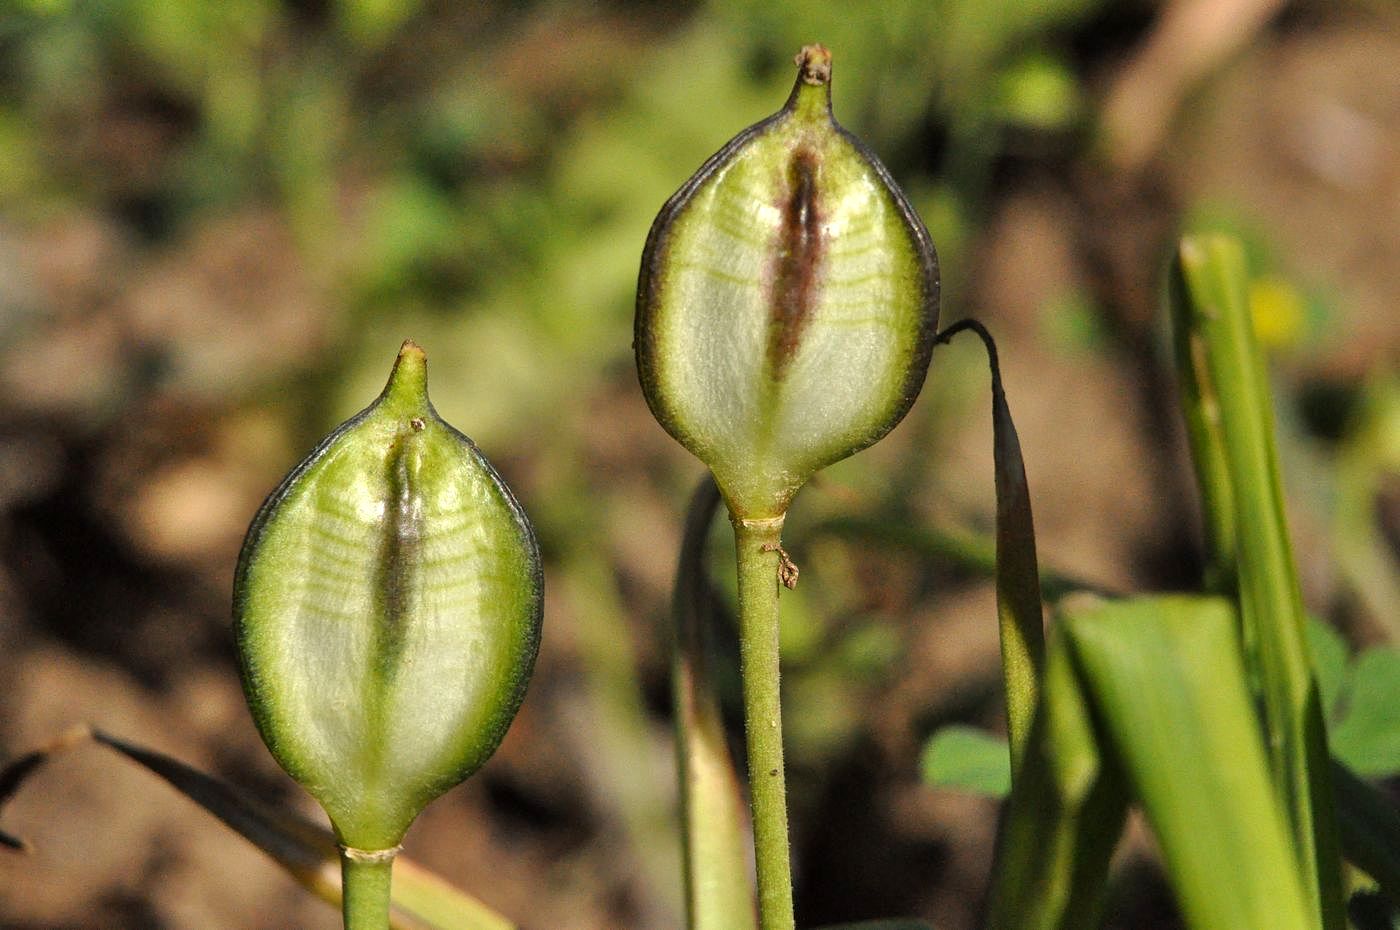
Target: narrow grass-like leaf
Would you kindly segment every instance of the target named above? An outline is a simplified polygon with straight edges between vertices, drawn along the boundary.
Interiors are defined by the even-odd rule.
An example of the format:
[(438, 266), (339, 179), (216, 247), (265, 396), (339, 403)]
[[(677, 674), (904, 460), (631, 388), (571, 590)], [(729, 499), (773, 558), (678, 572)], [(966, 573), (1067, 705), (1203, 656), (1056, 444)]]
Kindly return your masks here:
[(515, 930), (516, 925), (475, 898), (467, 895), (436, 873), (424, 867), (414, 860), (400, 856), (396, 861), (394, 881), (391, 893), (393, 907), (391, 921), (395, 913), (405, 913), (433, 930)]
[(1258, 927), (1273, 930), (1311, 930), (1319, 920), (1305, 888), (1287, 819), (1273, 789), (1238, 643), (1237, 620), (1228, 600), (1166, 595), (1069, 609), (1062, 622), (1082, 688), (1090, 695), (1102, 745), (1111, 746), (1160, 843), (1171, 882), (1188, 925), (1195, 930), (1234, 930)]
[(1384, 630), (1390, 642), (1400, 644), (1400, 566), (1392, 556), (1381, 520), (1377, 520), (1377, 503), (1387, 484), (1400, 469), (1400, 366), (1391, 366), (1388, 372), (1383, 364), (1363, 385), (1342, 446), (1338, 451), (1332, 497), (1333, 548), (1337, 570), (1368, 618)]
[(945, 342), (962, 330), (971, 330), (980, 337), (987, 352), (991, 376), (996, 506), (996, 586), (1003, 673), (1005, 687), (1012, 775), (1014, 780), (1028, 735), (1038, 695), (1045, 658), (1045, 644), (1040, 583), (1030, 497), (1019, 440), (1004, 392), (994, 340), (984, 326), (973, 320), (962, 320), (938, 334), (936, 342)]
[(1005, 740), (977, 728), (955, 725), (941, 728), (926, 743), (921, 756), (921, 773), (925, 782), (934, 786), (960, 789), (996, 798), (1005, 797), (1012, 785), (1007, 744)]
[[(297, 882), (328, 903), (339, 906), (341, 898), (341, 875), (337, 842), (330, 831), (289, 810), (269, 807), (222, 781), (169, 756), (84, 725), (73, 728), (38, 749), (13, 760), (0, 771), (0, 809), (50, 758), (91, 741), (113, 750), (162, 779), (253, 844), (282, 866)], [(401, 857), (397, 860), (390, 923), (394, 930), (513, 930), (514, 924), (479, 901), (418, 864)], [(11, 836), (6, 845), (23, 849), (26, 844)]]
[[(1225, 594), (1233, 580), (1240, 606), (1245, 662), (1258, 689), (1274, 787), (1284, 802), (1306, 880), (1308, 895), (1326, 930), (1341, 930), (1344, 924), (1340, 851), (1334, 816), (1326, 733), (1319, 693), (1310, 669), (1301, 599), (1285, 518), (1273, 430), (1273, 411), (1266, 370), (1253, 331), (1248, 299), (1248, 277), (1241, 243), (1222, 234), (1184, 237), (1171, 272), (1169, 301), (1186, 391), (1186, 411), (1192, 435), (1201, 483)], [(1232, 533), (1234, 552), (1227, 551), (1220, 538)]]
[(684, 851), (687, 924), (690, 930), (753, 930), (758, 924), (749, 870), (749, 825), (736, 772), (728, 748), (722, 719), (710, 672), (708, 631), (715, 603), (705, 572), (704, 553), (709, 529), (721, 502), (715, 482), (706, 475), (693, 495), (687, 515), (674, 593), (673, 698), (676, 715), (676, 740)]
[(1177, 377), (1177, 385), (1202, 507), (1206, 553), (1205, 588), (1211, 593), (1232, 597), (1236, 592), (1237, 577), (1236, 552), (1236, 516), (1232, 481), (1222, 435), (1220, 401), (1205, 355), (1207, 349), (1187, 297), (1184, 278), (1174, 275), (1169, 285), (1168, 306), (1172, 321), (1171, 329)]
[(1057, 636), (1050, 647), (1040, 699), (1002, 825), (991, 896), (988, 926), (993, 930), (1074, 930), (1096, 926), (1104, 901), (1105, 882), (1112, 853), (1123, 829), (1128, 803), (1127, 787), (1111, 756), (1101, 751), (1092, 710), (1062, 636)]

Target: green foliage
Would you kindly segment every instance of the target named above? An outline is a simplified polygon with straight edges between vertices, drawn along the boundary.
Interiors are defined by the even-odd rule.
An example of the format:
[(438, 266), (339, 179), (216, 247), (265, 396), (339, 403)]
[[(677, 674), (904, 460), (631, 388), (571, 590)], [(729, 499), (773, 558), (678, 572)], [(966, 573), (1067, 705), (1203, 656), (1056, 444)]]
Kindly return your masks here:
[(1348, 668), (1341, 704), (1331, 735), (1331, 745), (1336, 756), (1359, 774), (1368, 777), (1388, 777), (1400, 773), (1400, 677), (1400, 651), (1390, 647), (1376, 647), (1362, 652)]
[(681, 807), (681, 833), (685, 856), (684, 869), (686, 919), (689, 930), (756, 930), (758, 917), (749, 876), (748, 819), (743, 808), (742, 793), (729, 751), (712, 669), (712, 631), (716, 610), (705, 572), (705, 541), (721, 501), (717, 487), (707, 476), (697, 489), (689, 506), (677, 572), (673, 604), (672, 685), (676, 724), (677, 770)]
[(976, 728), (954, 725), (940, 729), (926, 742), (922, 752), (920, 770), (924, 781), (933, 786), (961, 789), (996, 798), (1004, 797), (1011, 789), (1011, 773), (1006, 741)]
[(1343, 925), (1340, 858), (1323, 709), (1308, 654), (1301, 594), (1286, 521), (1274, 429), (1274, 412), (1263, 353), (1254, 333), (1245, 250), (1238, 240), (1217, 233), (1182, 237), (1171, 271), (1168, 298), (1183, 401), (1211, 545), (1208, 583), (1238, 603), (1242, 652), (1260, 708), (1274, 788), (1283, 798), (1312, 905), (1325, 928), (1337, 930)]
[(1346, 680), (1350, 651), (1345, 639), (1333, 626), (1315, 617), (1309, 616), (1305, 631), (1323, 708), (1328, 710), (1330, 720), (1332, 710), (1336, 708)]
[[(621, 525), (630, 539), (638, 511), (659, 510), (654, 490), (615, 480), (595, 463), (598, 416), (560, 398), (598, 406), (631, 379), (625, 361), (637, 246), (657, 205), (728, 126), (759, 118), (787, 79), (773, 63), (818, 34), (841, 53), (840, 111), (890, 162), (940, 243), (957, 300), (995, 167), (1009, 140), (1034, 131), (1065, 145), (1093, 114), (1062, 42), (1064, 30), (1104, 7), (1094, 0), (1007, 4), (989, 0), (895, 0), (868, 17), (819, 1), (782, 8), (742, 0), (720, 0), (688, 8), (685, 16), (633, 28), (632, 9), (595, 15), (571, 4), (489, 7), (471, 27), (469, 54), (441, 55), (432, 39), (442, 20), (423, 3), (346, 0), (311, 7), (242, 0), (232, 4), (26, 0), (0, 20), (6, 60), (0, 80), (0, 205), (18, 222), (64, 215), (140, 215), (119, 233), (176, 252), (189, 231), (251, 209), (293, 229), (298, 265), (336, 312), (317, 332), (323, 352), (267, 371), (230, 373), (229, 404), (258, 403), (273, 384), (285, 400), (273, 414), (286, 434), (356, 408), (381, 379), (381, 346), (407, 329), (435, 346), (443, 408), (491, 445), (541, 463), (528, 471), (533, 510), (588, 632), (580, 633), (589, 689), (610, 691), (599, 707), (642, 707), (625, 650), (594, 664), (627, 608), (598, 529)], [(1333, 751), (1368, 776), (1397, 771), (1395, 652), (1375, 649), (1348, 663), (1341, 639), (1313, 627), (1271, 657), (1268, 624), (1300, 618), (1288, 554), (1238, 557), (1237, 542), (1287, 540), (1282, 528), (1237, 525), (1237, 502), (1262, 487), (1251, 508), (1267, 515), (1278, 478), (1231, 461), (1216, 423), (1196, 449), (1214, 544), (1208, 590), (1234, 598), (1245, 570), (1249, 683), (1269, 712), (1262, 725), (1292, 752), (1274, 764), (1286, 798), (1317, 790), (1302, 777), (1320, 769), (1317, 736), (1294, 729), (1310, 652)], [(788, 729), (789, 746), (806, 764), (838, 754), (862, 723), (858, 691), (895, 662), (903, 630), (854, 592), (849, 533), (784, 604), (785, 701), (800, 714)], [(1373, 506), (1394, 434), (1383, 412), (1368, 415), (1365, 443), (1338, 478), (1339, 565), (1384, 622), (1396, 603)], [(1050, 852), (1079, 848), (1091, 874), (1109, 837), (1074, 833), (1098, 811), (1117, 816), (1117, 736), (1095, 732), (1104, 753), (1088, 778), (1064, 747), (1036, 751), (1063, 762), (1040, 799), (1069, 819), (1039, 834)], [(694, 823), (724, 823), (726, 906), (712, 926), (739, 927), (749, 891), (735, 879), (736, 798), (715, 697), (694, 686), (677, 695), (697, 710), (686, 751), (708, 762)], [(876, 529), (861, 533), (977, 574), (992, 571), (991, 541), (945, 537), (911, 517), (901, 496), (937, 462), (931, 451), (892, 479), (856, 479)], [(1281, 286), (1266, 236), (1248, 244), (1248, 287), (1226, 286), (1225, 303), (1248, 307), (1257, 335), (1273, 346), (1306, 343), (1336, 321), (1311, 295)], [(1338, 770), (1344, 835), (1370, 834), (1368, 871), (1394, 888), (1393, 806)], [(1010, 771), (992, 763), (990, 736), (937, 733), (927, 748), (925, 775), (986, 790)], [(169, 131), (141, 153), (150, 170), (131, 171), (91, 128), (143, 105), (171, 113)], [(1064, 342), (1091, 353), (1112, 338), (1095, 305), (1075, 291), (1052, 316)], [(645, 725), (612, 748), (621, 758), (640, 759), (649, 747)], [(656, 486), (673, 489), (690, 479), (679, 463), (663, 461)], [(1218, 371), (1198, 383), (1197, 406), (1215, 405)], [(540, 22), (569, 41), (555, 45), (531, 39)], [(2, 343), (30, 310), (0, 321)], [(640, 808), (633, 781), (612, 784)], [(1377, 383), (1374, 397), (1393, 400), (1394, 384)], [(1021, 679), (1033, 707), (1038, 673)], [(1063, 658), (1051, 675), (1083, 674)], [(1076, 585), (1054, 577), (1052, 600)], [(1060, 710), (1063, 730), (1086, 722)], [(833, 636), (831, 616), (849, 624)]]

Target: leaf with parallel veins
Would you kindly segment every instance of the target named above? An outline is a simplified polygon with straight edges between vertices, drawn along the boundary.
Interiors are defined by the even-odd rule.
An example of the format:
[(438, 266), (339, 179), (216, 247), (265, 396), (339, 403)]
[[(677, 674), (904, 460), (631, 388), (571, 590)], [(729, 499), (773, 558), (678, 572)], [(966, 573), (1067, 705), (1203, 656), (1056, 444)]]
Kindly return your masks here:
[(793, 495), (814, 472), (877, 441), (903, 418), (923, 384), (937, 322), (939, 265), (926, 229), (878, 159), (831, 117), (829, 51), (818, 45), (802, 49), (794, 88), (783, 110), (739, 134), (711, 159), (667, 202), (653, 224), (642, 260), (636, 318), (636, 351), (642, 386), (652, 410), (666, 429), (711, 468), (732, 512), (748, 520), (782, 515)]

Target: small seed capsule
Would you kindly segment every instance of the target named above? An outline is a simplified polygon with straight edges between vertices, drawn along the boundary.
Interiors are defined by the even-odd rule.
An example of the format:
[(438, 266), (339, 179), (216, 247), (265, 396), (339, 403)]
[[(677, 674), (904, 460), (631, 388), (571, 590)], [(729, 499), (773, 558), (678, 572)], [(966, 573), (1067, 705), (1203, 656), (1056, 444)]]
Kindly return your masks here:
[(385, 389), (375, 403), (334, 431), (269, 495), (250, 528), (238, 563), (233, 612), (245, 692), (262, 737), (280, 764), (324, 806), (342, 843), (360, 850), (392, 849), (426, 803), (474, 772), (495, 750), (520, 703), (540, 644), (542, 579), (536, 539), (517, 501), (476, 447), (437, 415), (426, 394), (426, 356), (416, 344), (405, 342)]
[(799, 53), (797, 81), (783, 110), (739, 134), (700, 168), (663, 207), (651, 229), (641, 263), (634, 342), (642, 387), (654, 415), (673, 436), (710, 467), (733, 515), (750, 520), (777, 517), (812, 473), (877, 441), (903, 418), (924, 383), (937, 323), (939, 282), (936, 253), (926, 229), (877, 157), (833, 120), (830, 98), (831, 54), (818, 44)]

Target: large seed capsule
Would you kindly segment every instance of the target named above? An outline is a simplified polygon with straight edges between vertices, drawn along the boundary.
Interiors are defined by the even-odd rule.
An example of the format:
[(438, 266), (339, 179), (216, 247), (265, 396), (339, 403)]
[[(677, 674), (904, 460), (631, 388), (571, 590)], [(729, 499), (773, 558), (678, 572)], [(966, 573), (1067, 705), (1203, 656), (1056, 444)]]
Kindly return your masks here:
[(238, 565), (233, 605), (245, 692), (261, 734), (278, 762), (324, 806), (343, 843), (366, 851), (393, 848), (424, 805), (477, 769), (496, 749), (522, 698), (539, 645), (542, 584), (536, 539), (516, 500), (475, 446), (436, 414), (426, 393), (426, 359), (420, 347), (406, 341), (384, 391), (375, 403), (332, 433), (272, 493), (250, 527)]
[(783, 110), (739, 134), (712, 158), (667, 202), (653, 224), (643, 256), (637, 304), (635, 349), (643, 390), (656, 417), (671, 434), (711, 468), (732, 512), (743, 518), (771, 518), (784, 513), (792, 496), (814, 472), (875, 442), (902, 419), (923, 385), (937, 323), (939, 266), (926, 229), (878, 159), (833, 119), (830, 102), (830, 53), (818, 44), (799, 53), (797, 82)]

